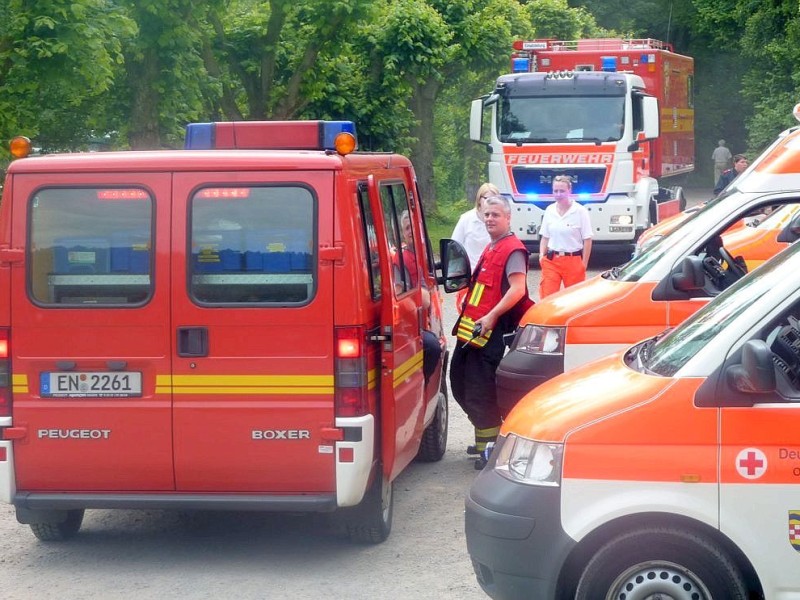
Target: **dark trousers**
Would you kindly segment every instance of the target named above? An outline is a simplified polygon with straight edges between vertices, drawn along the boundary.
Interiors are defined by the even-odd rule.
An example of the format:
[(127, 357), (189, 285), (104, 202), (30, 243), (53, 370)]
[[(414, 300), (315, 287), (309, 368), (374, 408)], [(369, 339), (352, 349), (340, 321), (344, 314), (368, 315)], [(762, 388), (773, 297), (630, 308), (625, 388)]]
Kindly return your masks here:
[(463, 342), (458, 341), (454, 350), (450, 366), (450, 385), (453, 397), (466, 414), (473, 426), (478, 429), (486, 429), (500, 426), (502, 421), (497, 399), (495, 381), (495, 373), (504, 353), (503, 332), (497, 327), (484, 348), (478, 348), (468, 345), (464, 347)]
[(432, 332), (428, 330), (423, 330), (422, 334), (423, 350), (423, 368), (424, 380), (426, 385), (435, 371), (440, 359), (442, 353), (442, 349), (439, 342), (439, 338)]

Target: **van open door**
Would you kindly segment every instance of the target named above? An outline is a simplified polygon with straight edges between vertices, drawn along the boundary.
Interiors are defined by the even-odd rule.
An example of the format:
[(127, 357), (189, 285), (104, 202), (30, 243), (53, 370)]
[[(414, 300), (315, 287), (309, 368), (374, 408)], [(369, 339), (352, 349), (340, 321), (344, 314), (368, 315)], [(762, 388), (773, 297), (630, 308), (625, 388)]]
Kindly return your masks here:
[(424, 416), (424, 385), (421, 329), (422, 325), (422, 295), (418, 280), (414, 286), (407, 281), (409, 275), (404, 266), (404, 251), (400, 230), (402, 211), (411, 208), (406, 186), (395, 181), (404, 181), (404, 171), (398, 171), (398, 179), (392, 178), (392, 184), (380, 185), (371, 174), (368, 179), (368, 190), (371, 209), (376, 217), (376, 235), (379, 247), (382, 303), (380, 328), (381, 358), (380, 390), (381, 458), (384, 476), (393, 480), (416, 455), (421, 435)]

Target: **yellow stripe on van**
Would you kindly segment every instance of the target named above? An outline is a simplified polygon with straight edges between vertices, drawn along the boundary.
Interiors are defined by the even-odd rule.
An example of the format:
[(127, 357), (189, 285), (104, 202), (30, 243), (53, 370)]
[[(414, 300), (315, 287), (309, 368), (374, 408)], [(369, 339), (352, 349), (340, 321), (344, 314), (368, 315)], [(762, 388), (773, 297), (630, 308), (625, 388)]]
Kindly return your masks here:
[(158, 375), (156, 379), (156, 393), (220, 395), (243, 394), (282, 395), (333, 395), (334, 381), (333, 375)]
[(422, 369), (423, 361), (423, 355), (422, 351), (420, 351), (400, 365), (394, 370), (393, 387), (397, 387), (399, 385), (415, 372)]
[(12, 393), (29, 393), (28, 383), (28, 379), (27, 374), (12, 374)]

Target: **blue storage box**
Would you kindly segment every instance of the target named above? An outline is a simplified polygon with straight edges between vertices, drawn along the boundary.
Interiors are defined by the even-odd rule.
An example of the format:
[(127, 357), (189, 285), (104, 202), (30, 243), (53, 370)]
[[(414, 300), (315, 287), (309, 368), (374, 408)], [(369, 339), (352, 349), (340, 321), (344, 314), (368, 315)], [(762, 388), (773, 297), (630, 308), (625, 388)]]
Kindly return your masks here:
[(54, 250), (54, 274), (107, 274), (110, 270), (110, 255), (109, 240), (101, 238), (64, 238), (55, 240)]
[(262, 254), (263, 264), (263, 271), (270, 273), (289, 273), (291, 270), (291, 254), (286, 252), (267, 252)]
[(145, 274), (150, 272), (150, 247), (151, 241), (149, 235), (136, 232), (117, 232), (111, 235), (110, 262), (110, 272), (119, 273)]
[(212, 232), (205, 232), (196, 236), (193, 242), (192, 254), (195, 271), (200, 272), (218, 272), (229, 271), (238, 272), (242, 270), (243, 263), (242, 242), (241, 232), (237, 230), (221, 230)]

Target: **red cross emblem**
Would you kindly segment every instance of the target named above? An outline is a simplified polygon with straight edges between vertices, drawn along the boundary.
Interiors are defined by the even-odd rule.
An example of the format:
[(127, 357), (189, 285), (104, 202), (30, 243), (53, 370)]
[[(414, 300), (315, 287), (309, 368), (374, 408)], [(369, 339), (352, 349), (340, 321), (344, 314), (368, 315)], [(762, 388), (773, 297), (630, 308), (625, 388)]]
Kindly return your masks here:
[(736, 458), (736, 470), (741, 476), (747, 479), (758, 479), (766, 472), (767, 466), (767, 460), (766, 456), (761, 450), (754, 448), (747, 448), (740, 451)]

